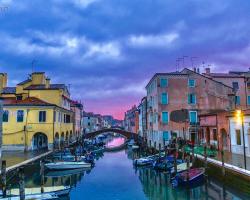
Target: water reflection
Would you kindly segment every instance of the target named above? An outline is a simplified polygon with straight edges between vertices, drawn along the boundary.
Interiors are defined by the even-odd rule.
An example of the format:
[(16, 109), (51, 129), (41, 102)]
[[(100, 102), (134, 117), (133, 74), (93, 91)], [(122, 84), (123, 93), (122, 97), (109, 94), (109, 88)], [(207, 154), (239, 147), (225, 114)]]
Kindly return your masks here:
[(115, 138), (110, 138), (109, 141), (106, 142), (106, 147), (110, 148), (115, 147), (122, 146), (120, 145), (124, 144), (125, 140), (125, 138), (121, 137), (116, 138), (114, 139)]
[[(194, 188), (172, 188), (169, 175), (166, 173), (160, 173), (148, 167), (140, 168), (135, 168), (132, 163), (132, 159), (140, 157), (141, 153), (138, 151), (133, 151), (130, 149), (121, 151), (105, 153), (103, 157), (100, 157), (95, 166), (91, 171), (74, 170), (64, 171), (50, 171), (45, 173), (45, 186), (53, 186), (68, 185), (73, 186), (69, 196), (65, 199), (72, 199), (105, 200), (135, 200), (168, 200), (194, 200), (199, 199), (210, 200), (231, 200), (250, 199), (250, 197), (244, 196), (232, 191), (213, 180), (209, 180), (203, 184), (199, 185)], [(38, 187), (41, 185), (40, 168), (38, 162), (36, 165), (30, 165), (25, 167), (25, 181), (26, 187)], [(17, 176), (7, 183), (9, 184), (11, 181), (12, 187), (17, 187)], [(113, 144), (120, 144), (123, 138), (115, 138)]]

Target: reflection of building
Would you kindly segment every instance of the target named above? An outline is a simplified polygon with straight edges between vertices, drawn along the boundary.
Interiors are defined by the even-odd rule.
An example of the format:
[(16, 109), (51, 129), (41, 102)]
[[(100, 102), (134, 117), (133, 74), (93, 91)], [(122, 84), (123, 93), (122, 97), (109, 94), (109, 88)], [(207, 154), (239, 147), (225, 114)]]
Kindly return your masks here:
[[(179, 136), (190, 139), (196, 143), (198, 140), (198, 132), (199, 128), (198, 115), (210, 112), (214, 110), (224, 110), (233, 108), (233, 98), (229, 95), (233, 95), (232, 88), (228, 86), (203, 75), (194, 69), (194, 71), (185, 68), (185, 69), (180, 72), (168, 73), (159, 73), (155, 74), (146, 86), (147, 92), (147, 116), (148, 126), (147, 137), (149, 146), (152, 146), (156, 148), (160, 148), (164, 145), (164, 141), (174, 137)], [(174, 111), (184, 109), (188, 111), (186, 118), (186, 120), (181, 123), (177, 123), (178, 119), (174, 121), (170, 118), (170, 114)]]
[(0, 73), (0, 93), (4, 100), (3, 129), (3, 148), (10, 150), (20, 149), (31, 150), (35, 150), (48, 147), (52, 149), (53, 143), (58, 146), (60, 141), (63, 143), (71, 138), (73, 139), (75, 136), (72, 119), (73, 117), (73, 113), (70, 109), (70, 94), (67, 88), (64, 84), (51, 84), (49, 79), (46, 77), (44, 72), (35, 72), (26, 80), (16, 85), (16, 87), (7, 87), (7, 74)]

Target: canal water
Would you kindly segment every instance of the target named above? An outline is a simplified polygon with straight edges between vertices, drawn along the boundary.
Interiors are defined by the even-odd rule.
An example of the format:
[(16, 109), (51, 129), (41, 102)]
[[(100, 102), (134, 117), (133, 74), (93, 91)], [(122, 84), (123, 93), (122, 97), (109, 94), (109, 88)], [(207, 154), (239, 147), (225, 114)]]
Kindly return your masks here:
[[(70, 171), (66, 173), (64, 172), (46, 172), (45, 183), (46, 186), (59, 185), (71, 185), (72, 187), (69, 197), (63, 199), (80, 200), (84, 199), (89, 200), (186, 200), (211, 200), (243, 200), (250, 199), (249, 197), (230, 190), (214, 180), (209, 180), (204, 183), (193, 188), (172, 188), (168, 174), (164, 173), (160, 173), (150, 168), (135, 168), (133, 165), (132, 159), (139, 156), (139, 155), (131, 150), (124, 150), (116, 152), (107, 152), (100, 156), (96, 162), (96, 166), (90, 171)], [(26, 182), (26, 187), (40, 186), (41, 179), (39, 169), (39, 164), (29, 165), (25, 167)], [(12, 183), (11, 187), (17, 187), (17, 177), (13, 176), (11, 181), (7, 182)], [(112, 142), (111, 146), (114, 146), (116, 142), (120, 145), (121, 139), (116, 137)]]

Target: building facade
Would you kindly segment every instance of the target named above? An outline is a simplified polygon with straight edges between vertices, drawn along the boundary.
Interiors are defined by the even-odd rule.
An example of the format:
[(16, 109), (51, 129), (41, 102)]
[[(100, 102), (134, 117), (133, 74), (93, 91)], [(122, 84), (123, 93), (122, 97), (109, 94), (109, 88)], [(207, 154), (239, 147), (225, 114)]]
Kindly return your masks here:
[[(161, 148), (172, 138), (177, 137), (181, 137), (197, 142), (198, 138), (199, 123), (198, 118), (199, 114), (207, 113), (213, 110), (230, 110), (234, 107), (233, 102), (234, 94), (231, 87), (226, 85), (211, 78), (203, 75), (195, 71), (186, 68), (180, 72), (168, 73), (159, 73), (155, 74), (146, 86), (147, 94), (147, 121), (148, 125), (147, 130), (147, 137), (148, 145), (157, 149)], [(183, 110), (188, 111), (184, 120), (180, 121), (172, 120), (177, 117), (172, 115), (174, 111), (180, 111)]]
[(134, 106), (126, 112), (125, 111), (124, 126), (125, 130), (135, 133), (138, 133), (139, 127), (139, 113), (137, 108), (134, 104)]
[(28, 79), (16, 85), (16, 87), (7, 87), (7, 74), (1, 73), (0, 76), (0, 95), (3, 99), (4, 110), (3, 117), (3, 149), (12, 150), (39, 150), (45, 148), (53, 149), (53, 147), (59, 147), (69, 141), (70, 138), (74, 138), (75, 134), (73, 128), (73, 113), (70, 109), (70, 95), (67, 87), (63, 84), (51, 84), (49, 79), (46, 77), (44, 72), (36, 72), (31, 74)]
[(73, 125), (73, 130), (75, 134), (76, 138), (73, 139), (81, 138), (80, 137), (82, 136), (83, 130), (82, 120), (83, 116), (83, 105), (79, 102), (71, 100), (71, 105), (70, 103), (71, 110), (74, 114), (73, 115), (73, 121), (74, 127)]

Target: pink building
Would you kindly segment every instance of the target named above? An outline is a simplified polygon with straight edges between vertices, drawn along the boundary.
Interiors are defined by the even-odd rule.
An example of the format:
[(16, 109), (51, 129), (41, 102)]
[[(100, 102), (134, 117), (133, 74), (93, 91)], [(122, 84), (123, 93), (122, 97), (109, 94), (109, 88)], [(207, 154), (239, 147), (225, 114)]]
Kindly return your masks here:
[(81, 137), (83, 129), (82, 125), (83, 111), (83, 105), (80, 103), (76, 101), (71, 100), (70, 105), (71, 110), (74, 112), (73, 120), (74, 124), (73, 123), (74, 127), (73, 128), (75, 136), (78, 138)]
[(212, 73), (210, 70), (210, 68), (206, 68), (206, 73), (203, 74), (205, 75), (212, 78), (214, 80), (221, 82), (226, 85), (233, 88), (233, 89), (235, 93), (235, 105), (236, 109), (243, 109), (250, 108), (250, 71), (246, 72), (240, 72), (234, 71), (236, 72), (222, 73)]
[[(210, 112), (214, 110), (228, 110), (232, 109), (234, 105), (233, 102), (234, 95), (231, 87), (197, 72), (186, 68), (180, 72), (168, 73), (159, 73), (155, 74), (146, 86), (147, 92), (147, 100), (148, 104), (147, 109), (148, 124), (147, 137), (148, 145), (156, 148), (160, 148), (164, 146), (165, 142), (170, 140), (171, 138), (180, 136), (194, 141), (198, 141), (198, 134), (199, 124), (198, 115)], [(173, 111), (182, 110), (187, 110), (187, 116), (185, 122), (177, 123), (170, 119), (170, 116)]]

